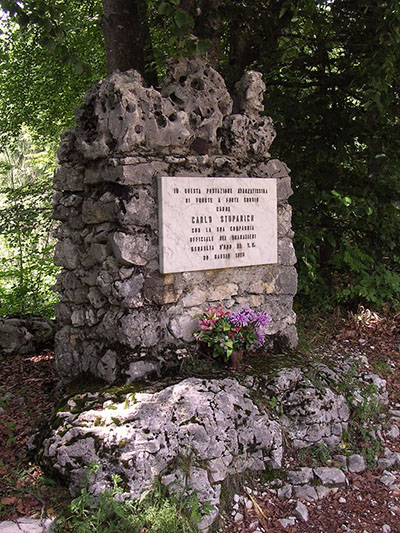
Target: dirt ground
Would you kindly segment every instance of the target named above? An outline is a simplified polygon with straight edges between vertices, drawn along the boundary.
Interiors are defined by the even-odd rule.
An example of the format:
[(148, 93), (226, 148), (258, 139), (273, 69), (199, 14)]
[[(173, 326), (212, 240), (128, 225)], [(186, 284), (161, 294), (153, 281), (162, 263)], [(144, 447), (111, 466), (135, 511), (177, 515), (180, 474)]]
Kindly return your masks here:
[[(4, 357), (0, 361), (0, 520), (9, 520), (24, 516), (53, 516), (69, 501), (66, 489), (60, 486), (57, 481), (45, 475), (29, 448), (34, 434), (45, 428), (57, 401), (56, 388), (57, 382), (53, 351), (47, 350), (37, 355)], [(380, 480), (382, 473), (372, 468), (362, 475), (348, 474), (349, 486), (316, 502), (306, 504), (309, 512), (308, 522), (299, 522), (284, 529), (277, 519), (290, 516), (294, 505), (293, 501), (284, 501), (268, 491), (263, 491), (262, 484), (253, 481), (257, 491), (253, 495), (254, 502), (251, 509), (241, 509), (243, 520), (234, 523), (231, 511), (227, 510), (221, 531), (249, 533), (264, 531), (271, 533), (286, 531), (293, 533), (319, 532), (328, 533), (343, 532), (366, 533), (391, 532), (400, 533), (400, 475), (397, 470), (398, 486), (389, 490)], [(304, 357), (311, 357), (316, 347), (325, 344), (330, 345), (330, 352), (345, 356), (349, 349), (362, 349), (368, 359), (372, 370), (386, 379), (392, 408), (400, 409), (400, 315), (381, 317), (364, 309), (344, 319), (337, 315), (327, 319), (306, 321), (301, 352)], [(393, 451), (400, 451), (400, 438), (390, 440), (385, 444)], [(297, 458), (289, 454), (285, 459), (294, 466)]]

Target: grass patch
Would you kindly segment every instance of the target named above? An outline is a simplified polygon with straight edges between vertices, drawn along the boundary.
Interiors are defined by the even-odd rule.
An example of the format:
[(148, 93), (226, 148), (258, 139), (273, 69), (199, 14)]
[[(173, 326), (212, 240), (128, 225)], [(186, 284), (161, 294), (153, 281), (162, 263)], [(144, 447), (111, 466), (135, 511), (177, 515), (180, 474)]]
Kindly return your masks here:
[(95, 497), (88, 493), (87, 489), (82, 489), (80, 496), (74, 499), (58, 519), (55, 528), (55, 533), (198, 533), (199, 530), (196, 525), (203, 515), (210, 513), (213, 507), (208, 504), (201, 505), (195, 493), (170, 494), (165, 486), (160, 484), (156, 485), (153, 490), (146, 491), (139, 500), (124, 499), (120, 476), (113, 476), (113, 488)]

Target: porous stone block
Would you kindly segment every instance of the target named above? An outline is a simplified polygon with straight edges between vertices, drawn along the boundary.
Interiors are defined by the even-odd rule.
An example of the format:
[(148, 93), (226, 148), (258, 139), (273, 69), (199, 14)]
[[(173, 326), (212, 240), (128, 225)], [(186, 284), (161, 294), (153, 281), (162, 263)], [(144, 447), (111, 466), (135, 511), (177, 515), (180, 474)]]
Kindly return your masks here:
[[(168, 164), (163, 161), (156, 161), (152, 160), (151, 162), (140, 162), (136, 164), (120, 164), (114, 167), (112, 166), (106, 168), (103, 172), (103, 180), (109, 182), (114, 182), (119, 184), (128, 186), (151, 185), (155, 177), (163, 175), (168, 173)], [(88, 179), (90, 179), (90, 174), (88, 174)]]
[(287, 176), (277, 180), (277, 198), (278, 202), (282, 202), (288, 200), (288, 199), (293, 193), (293, 191), (291, 185), (291, 180), (289, 176)]
[(296, 485), (309, 483), (313, 478), (313, 472), (311, 468), (303, 467), (304, 468), (299, 468), (295, 470), (289, 470), (286, 475), (287, 475), (287, 478), (291, 483)]
[(120, 206), (121, 208), (118, 213), (118, 220), (122, 227), (127, 228), (131, 228), (135, 231), (137, 227), (150, 226), (155, 229), (157, 228), (157, 206), (155, 200), (146, 189), (139, 189), (134, 195), (127, 200), (122, 200)]
[(53, 199), (55, 203), (57, 203), (66, 208), (77, 208), (81, 205), (82, 201), (83, 201), (82, 196), (76, 194), (66, 193), (68, 194), (55, 193)]
[(279, 294), (294, 295), (297, 291), (297, 270), (293, 267), (289, 266), (285, 266), (280, 269), (280, 273), (277, 282), (276, 289), (276, 293)]
[(279, 238), (278, 241), (278, 261), (280, 265), (290, 266), (296, 264), (297, 260), (293, 244), (292, 239), (288, 238)]
[(84, 191), (84, 173), (85, 171), (83, 166), (76, 166), (74, 167), (60, 167), (56, 168), (54, 172), (53, 185), (54, 189), (58, 191)]
[[(163, 368), (163, 352), (169, 346), (182, 347), (192, 339), (199, 322), (193, 317), (210, 305), (222, 304), (234, 311), (244, 305), (269, 312), (271, 320), (267, 330), (268, 346), (293, 348), (297, 342), (293, 297), (297, 288), (290, 207), (287, 200), (292, 191), (287, 166), (267, 154), (275, 135), (272, 119), (261, 114), (265, 86), (258, 72), (247, 72), (231, 96), (221, 76), (203, 59), (197, 58), (170, 65), (162, 90), (147, 87), (136, 71), (115, 72), (88, 91), (76, 115), (76, 128), (65, 133), (57, 156), (61, 166), (55, 172), (54, 217), (62, 222), (56, 232), (58, 242), (54, 261), (64, 269), (55, 285), (61, 296), (57, 314), (60, 324), (56, 350), (57, 365), (63, 380), (68, 381), (86, 370), (107, 381), (126, 379), (128, 366), (136, 361), (138, 351), (145, 350), (149, 362), (159, 359)], [(190, 246), (203, 246), (206, 233), (200, 225), (184, 218), (186, 199), (197, 205), (195, 216), (204, 217), (208, 200), (222, 201), (212, 216), (219, 217), (215, 228), (229, 229), (229, 234), (252, 235), (247, 229), (236, 230), (236, 220), (221, 220), (221, 216), (252, 215), (261, 195), (254, 191), (276, 185), (277, 195), (267, 207), (269, 214), (257, 230), (260, 243), (251, 238), (233, 240), (217, 238), (219, 261), (204, 269), (203, 253), (179, 272), (161, 273), (159, 265), (160, 247), (158, 178), (173, 181), (188, 179), (210, 184), (218, 176), (224, 182), (245, 183), (248, 193), (240, 195), (241, 211), (236, 211), (234, 194), (183, 194), (184, 202), (165, 223), (175, 225), (174, 238), (168, 249), (177, 265), (183, 265), (183, 252)], [(273, 251), (271, 257), (254, 258), (253, 243)], [(250, 257), (248, 262), (226, 264), (229, 252)], [(186, 237), (201, 239), (186, 243)], [(272, 245), (267, 235), (275, 236)]]
[(84, 201), (82, 207), (82, 213), (83, 221), (87, 224), (98, 224), (109, 221), (112, 221), (116, 219), (116, 207), (114, 201), (114, 199), (110, 198), (109, 201), (102, 201), (102, 198), (98, 199), (89, 199)]
[(161, 373), (161, 368), (160, 364), (154, 361), (137, 361), (129, 364), (129, 366), (126, 371), (127, 383), (129, 383), (143, 380), (153, 376), (159, 377)]
[(190, 126), (196, 131), (196, 138), (203, 140), (205, 144), (216, 145), (218, 141), (217, 131), (221, 128), (225, 116), (230, 115), (233, 105), (232, 99), (221, 76), (213, 69), (197, 58), (196, 60), (184, 60), (177, 64), (171, 64), (167, 74), (165, 84), (162, 90), (162, 95), (175, 103), (179, 110), (186, 113), (189, 119)]
[(144, 266), (157, 255), (156, 249), (151, 243), (149, 236), (141, 234), (132, 235), (120, 232), (116, 232), (110, 236), (110, 242), (115, 258), (123, 265), (133, 265)]
[(189, 343), (193, 338), (193, 333), (198, 329), (198, 321), (194, 318), (195, 314), (203, 312), (201, 307), (192, 307), (189, 309), (185, 309), (181, 311), (179, 308), (171, 308), (168, 313), (169, 315), (169, 330), (176, 339), (181, 339)]
[(118, 281), (114, 283), (114, 288), (113, 295), (120, 301), (120, 305), (127, 308), (132, 308), (141, 307), (143, 304), (143, 298), (141, 292), (143, 285), (144, 279), (142, 273), (122, 281)]
[(277, 159), (270, 159), (265, 166), (265, 171), (267, 175), (272, 177), (279, 178), (287, 178), (290, 174), (290, 170), (285, 163)]
[(56, 244), (54, 260), (55, 265), (62, 266), (67, 269), (76, 269), (79, 265), (79, 250), (76, 244), (70, 239), (64, 239), (66, 240), (60, 241)]
[(97, 371), (98, 375), (108, 383), (114, 382), (116, 378), (117, 364), (117, 355), (115, 351), (111, 350), (107, 350), (105, 354), (101, 357), (97, 365)]
[[(292, 528), (296, 523), (296, 517), (290, 517), (286, 518), (282, 518), (277, 520), (281, 525), (284, 528)], [(254, 530), (257, 532), (258, 532), (262, 531), (259, 529)]]
[(161, 328), (162, 325), (159, 321), (157, 324), (157, 316), (153, 310), (154, 316), (152, 316), (144, 311), (135, 310), (123, 316), (119, 322), (118, 329), (118, 335), (125, 345), (131, 348), (135, 348), (141, 346), (145, 348), (148, 347), (155, 346), (160, 339), (160, 335), (157, 330)]
[(317, 500), (318, 499), (318, 495), (315, 487), (309, 485), (305, 485), (303, 486), (295, 486), (293, 487), (294, 493), (294, 497), (300, 500), (302, 500), (312, 502)]
[(291, 238), (293, 236), (291, 228), (292, 210), (291, 206), (288, 204), (278, 206), (278, 237), (287, 237)]
[[(134, 393), (130, 392), (79, 395), (79, 403), (70, 398), (66, 410), (58, 413), (57, 425), (44, 443), (44, 460), (47, 465), (65, 478), (73, 495), (78, 493), (87, 480), (87, 467), (95, 461), (100, 469), (90, 475), (90, 493), (97, 494), (112, 486), (112, 473), (120, 475), (124, 481), (124, 496), (137, 499), (143, 491), (152, 487), (156, 477), (173, 491), (180, 491), (185, 487), (190, 491), (195, 491), (200, 503), (210, 502), (214, 507), (213, 513), (202, 517), (198, 527), (206, 532), (218, 514), (222, 481), (231, 475), (247, 471), (264, 469), (266, 465), (282, 455), (282, 437), (279, 424), (257, 407), (247, 389), (233, 379), (213, 380), (190, 378), (155, 393), (151, 392)], [(186, 469), (182, 466), (185, 462), (190, 466)]]
[(309, 518), (309, 513), (307, 508), (302, 502), (298, 501), (297, 503), (296, 501), (296, 506), (293, 512), (294, 516), (298, 518), (300, 520), (304, 522), (307, 522)]
[(5, 355), (12, 355), (33, 353), (34, 348), (34, 337), (25, 326), (26, 325), (15, 321), (5, 320), (0, 320), (0, 354)]

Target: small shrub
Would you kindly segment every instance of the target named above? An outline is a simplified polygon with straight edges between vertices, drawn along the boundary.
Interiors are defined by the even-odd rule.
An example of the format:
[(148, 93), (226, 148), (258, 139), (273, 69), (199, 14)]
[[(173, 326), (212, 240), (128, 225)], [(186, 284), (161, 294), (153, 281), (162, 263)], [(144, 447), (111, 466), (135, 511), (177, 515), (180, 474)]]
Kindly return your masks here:
[(330, 464), (332, 457), (330, 450), (326, 446), (322, 444), (318, 444), (305, 448), (299, 449), (297, 454), (299, 461), (302, 466), (317, 467), (317, 466), (326, 465)]
[(182, 533), (195, 533), (199, 531), (196, 524), (204, 514), (208, 514), (214, 508), (207, 503), (200, 505), (196, 493), (169, 494), (164, 486), (158, 485), (151, 491), (146, 491), (139, 500), (122, 499), (121, 478), (115, 474), (113, 478), (114, 484), (113, 488), (95, 497), (86, 490), (82, 488), (80, 496), (74, 499), (57, 522), (55, 528), (55, 533)]

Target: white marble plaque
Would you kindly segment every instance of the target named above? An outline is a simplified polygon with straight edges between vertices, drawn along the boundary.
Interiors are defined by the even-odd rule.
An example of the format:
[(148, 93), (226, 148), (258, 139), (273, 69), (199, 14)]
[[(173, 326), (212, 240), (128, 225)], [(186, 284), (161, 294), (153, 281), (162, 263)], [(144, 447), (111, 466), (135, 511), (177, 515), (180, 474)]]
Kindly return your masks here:
[(222, 177), (159, 177), (160, 273), (171, 273), (277, 263), (277, 207), (276, 178)]

